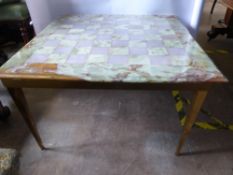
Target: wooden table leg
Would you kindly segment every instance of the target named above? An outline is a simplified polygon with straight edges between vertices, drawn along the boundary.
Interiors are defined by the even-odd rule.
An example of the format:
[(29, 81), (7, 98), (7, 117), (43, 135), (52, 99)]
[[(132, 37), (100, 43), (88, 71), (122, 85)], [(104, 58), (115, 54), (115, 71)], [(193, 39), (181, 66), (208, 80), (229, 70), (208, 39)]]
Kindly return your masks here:
[(176, 154), (177, 155), (179, 155), (182, 147), (186, 139), (189, 134), (194, 123), (195, 122), (199, 112), (203, 104), (208, 93), (208, 91), (197, 91), (195, 94), (195, 95), (190, 107), (187, 118), (185, 122), (183, 132), (181, 136), (177, 147)]
[(25, 97), (22, 89), (18, 88), (7, 88), (17, 107), (22, 115), (23, 118), (27, 125), (34, 137), (39, 146), (42, 150), (46, 148), (44, 146), (43, 144), (38, 131), (36, 125), (32, 116), (29, 110), (29, 108)]

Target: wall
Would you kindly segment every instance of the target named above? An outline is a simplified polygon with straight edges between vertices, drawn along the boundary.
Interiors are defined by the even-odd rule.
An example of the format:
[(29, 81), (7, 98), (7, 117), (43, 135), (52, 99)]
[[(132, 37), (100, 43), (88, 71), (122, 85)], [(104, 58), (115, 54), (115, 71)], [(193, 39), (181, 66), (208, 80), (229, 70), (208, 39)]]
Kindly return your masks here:
[(30, 12), (31, 17), (33, 21), (34, 27), (36, 31), (36, 33), (40, 32), (43, 28), (49, 24), (53, 19), (51, 16), (50, 7), (48, 4), (47, 0), (26, 0), (27, 5)]
[(76, 14), (161, 14), (174, 15), (178, 16), (191, 32), (194, 36), (198, 29), (199, 19), (202, 9), (204, 0), (27, 0), (27, 2), (33, 21), (35, 28), (37, 33), (53, 20), (65, 15)]

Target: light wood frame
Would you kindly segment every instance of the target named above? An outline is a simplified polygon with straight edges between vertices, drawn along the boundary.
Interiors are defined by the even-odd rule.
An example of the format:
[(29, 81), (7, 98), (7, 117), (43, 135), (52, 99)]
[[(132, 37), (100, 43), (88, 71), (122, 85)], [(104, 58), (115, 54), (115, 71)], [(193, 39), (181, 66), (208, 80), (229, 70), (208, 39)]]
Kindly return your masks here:
[(42, 76), (31, 77), (27, 75), (27, 77), (19, 76), (16, 78), (10, 77), (9, 75), (2, 79), (3, 84), (6, 86), (10, 94), (23, 117), (24, 120), (39, 146), (42, 150), (46, 149), (43, 143), (34, 121), (33, 116), (30, 111), (25, 97), (22, 88), (66, 88), (89, 89), (113, 89), (142, 90), (173, 90), (190, 91), (194, 93), (195, 95), (189, 110), (188, 114), (187, 119), (184, 126), (183, 133), (182, 132), (176, 151), (176, 155), (180, 155), (181, 149), (187, 137), (188, 136), (195, 121), (202, 105), (207, 95), (209, 90), (213, 84), (209, 82), (203, 83), (148, 83), (136, 83), (114, 82), (109, 83), (105, 82), (93, 82), (81, 81), (76, 78), (61, 76), (56, 76), (52, 78), (48, 76)]

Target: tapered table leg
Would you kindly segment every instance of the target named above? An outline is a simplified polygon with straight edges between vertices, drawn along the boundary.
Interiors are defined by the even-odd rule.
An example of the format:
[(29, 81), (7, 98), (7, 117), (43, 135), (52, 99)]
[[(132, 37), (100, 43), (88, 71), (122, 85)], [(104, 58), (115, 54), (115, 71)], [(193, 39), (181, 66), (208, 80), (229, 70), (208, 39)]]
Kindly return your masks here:
[(22, 89), (18, 88), (7, 88), (17, 107), (22, 115), (23, 118), (31, 132), (39, 146), (42, 150), (45, 149), (35, 123), (33, 118), (29, 110), (29, 108), (25, 97)]
[(199, 112), (203, 104), (208, 93), (207, 91), (197, 91), (195, 94), (194, 98), (189, 109), (187, 118), (186, 119), (183, 130), (183, 132), (180, 138), (176, 151), (176, 155), (179, 155), (182, 147), (186, 139), (190, 132), (193, 125), (197, 118)]

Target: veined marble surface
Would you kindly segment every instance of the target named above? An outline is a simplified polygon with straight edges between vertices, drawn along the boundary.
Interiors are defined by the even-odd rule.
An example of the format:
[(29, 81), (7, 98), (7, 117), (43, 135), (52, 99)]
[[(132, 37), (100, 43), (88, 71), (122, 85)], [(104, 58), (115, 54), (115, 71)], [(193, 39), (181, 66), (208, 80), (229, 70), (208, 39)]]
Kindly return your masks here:
[(172, 16), (145, 16), (123, 15), (87, 15), (83, 16), (71, 16), (65, 17), (54, 22), (17, 53), (5, 64), (0, 68), (1, 74), (28, 74), (33, 75), (44, 74), (42, 75), (50, 74), (75, 77), (80, 80), (100, 82), (132, 82), (136, 83), (145, 82), (151, 83), (182, 82), (223, 82), (227, 81), (220, 71), (216, 67), (206, 54), (176, 17)]

